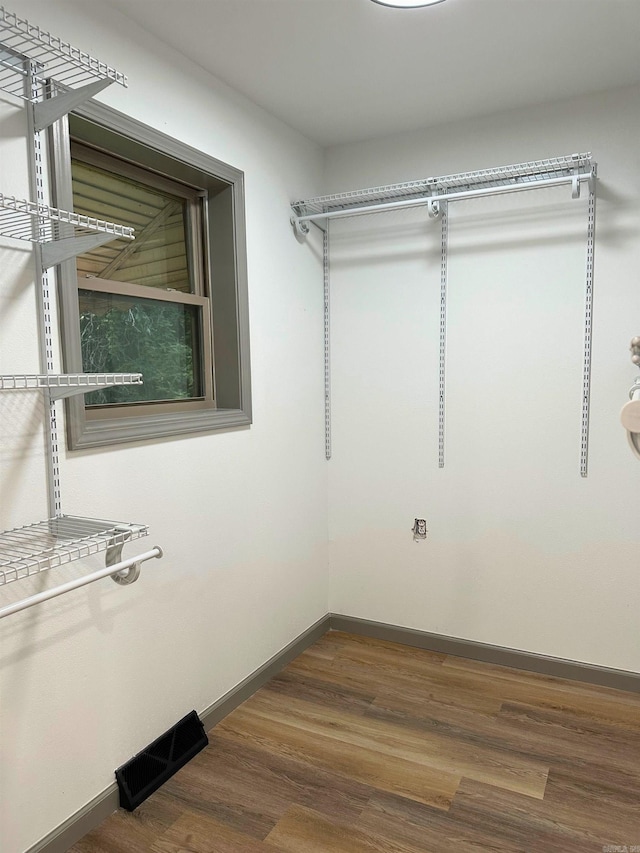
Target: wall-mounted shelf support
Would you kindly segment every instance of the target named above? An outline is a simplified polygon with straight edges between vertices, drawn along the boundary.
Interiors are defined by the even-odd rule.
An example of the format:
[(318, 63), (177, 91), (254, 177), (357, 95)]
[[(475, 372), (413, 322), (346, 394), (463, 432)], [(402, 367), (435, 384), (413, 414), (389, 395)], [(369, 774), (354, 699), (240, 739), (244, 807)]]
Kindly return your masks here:
[(325, 457), (328, 461), (332, 455), (331, 436), (331, 362), (330, 339), (330, 269), (329, 265), (330, 247), (330, 229), (327, 223), (322, 236), (323, 240), (324, 302), (323, 306), (324, 312), (324, 390), (325, 434)]
[(596, 199), (595, 184), (596, 167), (594, 163), (592, 168), (589, 183), (586, 262), (586, 278), (584, 312), (583, 376), (581, 430), (580, 469), (581, 477), (586, 478), (588, 474), (590, 415), (591, 366), (592, 360), (592, 317), (593, 301)]
[[(128, 585), (134, 582), (138, 579), (140, 572), (140, 561), (137, 560), (129, 566), (121, 568), (111, 576), (112, 580), (121, 585)], [(124, 544), (122, 541), (118, 542), (113, 541), (107, 548), (105, 559), (105, 566), (117, 566), (122, 563), (122, 551)]]
[(33, 107), (34, 115), (34, 130), (38, 132), (50, 126), (76, 108), (109, 86), (113, 82), (109, 79), (102, 79), (78, 88), (60, 93), (41, 101), (34, 103)]
[(41, 258), (43, 269), (48, 269), (78, 256), (113, 240), (115, 236), (105, 233), (98, 233), (89, 235), (65, 238), (41, 244)]
[(438, 404), (438, 444), (439, 468), (445, 468), (445, 425), (446, 403), (446, 347), (447, 325), (447, 293), (448, 271), (448, 212), (446, 203), (442, 208), (440, 216), (441, 226), (440, 302), (439, 333), (439, 381)]

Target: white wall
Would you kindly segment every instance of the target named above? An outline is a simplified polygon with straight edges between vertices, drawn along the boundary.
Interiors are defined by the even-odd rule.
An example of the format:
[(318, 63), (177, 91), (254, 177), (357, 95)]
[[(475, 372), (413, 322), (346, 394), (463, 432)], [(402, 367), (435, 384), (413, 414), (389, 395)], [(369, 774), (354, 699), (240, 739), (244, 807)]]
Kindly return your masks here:
[[(317, 252), (296, 242), (289, 224), (289, 200), (319, 193), (323, 154), (317, 147), (119, 16), (93, 3), (27, 0), (12, 4), (12, 10), (129, 74), (131, 88), (112, 87), (98, 99), (245, 172), (254, 425), (249, 429), (61, 456), (63, 510), (67, 513), (145, 522), (151, 527), (151, 539), (125, 547), (125, 557), (159, 543), (165, 559), (144, 564), (140, 581), (125, 589), (105, 580), (0, 622), (1, 842), (3, 853), (20, 853), (113, 783), (113, 770), (193, 708), (202, 711), (327, 612), (327, 492), (323, 434), (322, 341), (322, 275)], [(1, 528), (34, 522), (47, 516), (40, 401), (37, 395), (2, 395)], [(38, 372), (32, 260), (29, 251), (5, 240), (0, 247), (1, 373)], [(3, 134), (2, 191), (27, 196), (24, 110), (0, 98), (0, 125)], [(99, 556), (55, 572), (55, 582), (80, 575), (102, 565)], [(13, 585), (2, 591), (3, 604), (38, 590), (40, 581)]]
[[(567, 188), (450, 204), (449, 305), (447, 351), (446, 467), (438, 470), (438, 350), (440, 230), (422, 211), (340, 221), (332, 227), (333, 456), (329, 474), (331, 611), (594, 664), (639, 671), (638, 615), (640, 611), (638, 497), (640, 466), (628, 447), (618, 416), (637, 371), (630, 362), (629, 340), (640, 332), (640, 89), (634, 88), (328, 150), (325, 192), (341, 191), (591, 150), (599, 165), (595, 282), (590, 463), (587, 480), (579, 475), (587, 200), (572, 201)], [(415, 517), (427, 518), (429, 539), (414, 544), (410, 530)]]

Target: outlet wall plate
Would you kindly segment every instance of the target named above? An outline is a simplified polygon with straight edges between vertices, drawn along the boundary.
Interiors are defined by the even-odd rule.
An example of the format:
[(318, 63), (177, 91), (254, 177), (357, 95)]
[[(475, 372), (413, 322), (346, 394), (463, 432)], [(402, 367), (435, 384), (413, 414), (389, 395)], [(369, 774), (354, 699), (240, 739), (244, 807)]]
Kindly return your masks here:
[(426, 539), (427, 533), (426, 520), (424, 519), (415, 518), (414, 525), (412, 529), (414, 541), (418, 541)]

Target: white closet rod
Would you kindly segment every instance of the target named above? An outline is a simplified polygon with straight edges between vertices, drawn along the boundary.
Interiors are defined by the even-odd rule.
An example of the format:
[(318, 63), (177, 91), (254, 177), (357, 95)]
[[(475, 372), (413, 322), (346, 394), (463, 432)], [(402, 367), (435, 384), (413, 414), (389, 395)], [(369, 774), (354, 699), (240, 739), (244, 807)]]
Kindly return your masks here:
[(109, 576), (113, 576), (121, 572), (127, 571), (152, 558), (161, 558), (163, 554), (161, 547), (156, 546), (150, 550), (94, 572), (24, 599), (0, 609), (0, 619), (73, 590)]
[(593, 173), (591, 171), (574, 175), (543, 179), (501, 186), (458, 191), (427, 196), (415, 199), (410, 199), (364, 206), (342, 210), (292, 217), (292, 223), (331, 219), (380, 212), (398, 208), (403, 208), (421, 206), (434, 202), (444, 202), (452, 200), (460, 200), (475, 197), (510, 193), (536, 189), (549, 186), (573, 184), (575, 188), (577, 183), (588, 181), (593, 178)]

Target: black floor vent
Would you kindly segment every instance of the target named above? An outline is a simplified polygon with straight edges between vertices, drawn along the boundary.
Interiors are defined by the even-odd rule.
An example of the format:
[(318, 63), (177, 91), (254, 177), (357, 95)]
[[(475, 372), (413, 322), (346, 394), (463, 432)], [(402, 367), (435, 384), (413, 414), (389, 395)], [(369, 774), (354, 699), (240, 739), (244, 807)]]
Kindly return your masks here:
[(120, 794), (120, 806), (131, 812), (209, 743), (202, 723), (194, 710), (134, 757), (115, 771)]

